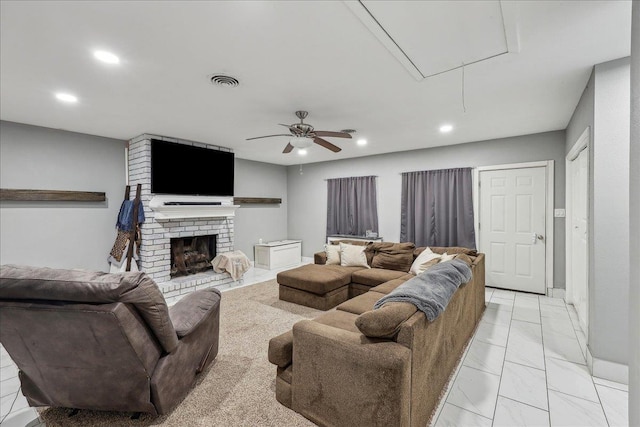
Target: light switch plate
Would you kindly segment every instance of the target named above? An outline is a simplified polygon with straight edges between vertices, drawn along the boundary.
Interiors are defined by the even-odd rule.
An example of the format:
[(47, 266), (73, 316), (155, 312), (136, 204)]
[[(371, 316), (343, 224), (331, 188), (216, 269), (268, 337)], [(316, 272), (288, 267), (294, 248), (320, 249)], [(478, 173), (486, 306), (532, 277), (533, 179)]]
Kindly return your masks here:
[(555, 209), (554, 212), (554, 217), (559, 218), (564, 218), (566, 215), (566, 210), (564, 209)]

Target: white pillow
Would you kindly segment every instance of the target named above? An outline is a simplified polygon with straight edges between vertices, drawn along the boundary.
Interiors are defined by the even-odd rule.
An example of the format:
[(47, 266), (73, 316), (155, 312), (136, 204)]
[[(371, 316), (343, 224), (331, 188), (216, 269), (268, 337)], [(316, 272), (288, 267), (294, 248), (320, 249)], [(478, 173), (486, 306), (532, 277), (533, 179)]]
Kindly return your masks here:
[(414, 275), (417, 275), (424, 272), (431, 266), (436, 264), (440, 261), (441, 255), (433, 252), (427, 247), (413, 262), (409, 272)]
[(340, 243), (340, 266), (361, 267), (369, 268), (371, 267), (367, 264), (367, 260), (365, 252), (366, 246), (352, 245), (348, 244)]
[(456, 254), (447, 254), (446, 252), (444, 253), (443, 253), (441, 258), (440, 261), (441, 262), (445, 262), (453, 260), (455, 258)]
[(325, 244), (325, 251), (327, 258), (325, 265), (341, 265), (340, 246), (329, 244)]

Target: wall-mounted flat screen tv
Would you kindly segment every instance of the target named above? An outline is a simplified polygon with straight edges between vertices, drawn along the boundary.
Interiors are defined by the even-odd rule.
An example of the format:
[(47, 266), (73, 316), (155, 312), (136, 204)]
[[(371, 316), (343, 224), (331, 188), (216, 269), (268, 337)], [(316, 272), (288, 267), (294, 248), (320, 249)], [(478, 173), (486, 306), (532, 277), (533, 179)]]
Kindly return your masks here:
[(219, 196), (233, 196), (234, 184), (234, 153), (168, 142), (154, 139), (151, 143), (151, 193), (160, 194)]

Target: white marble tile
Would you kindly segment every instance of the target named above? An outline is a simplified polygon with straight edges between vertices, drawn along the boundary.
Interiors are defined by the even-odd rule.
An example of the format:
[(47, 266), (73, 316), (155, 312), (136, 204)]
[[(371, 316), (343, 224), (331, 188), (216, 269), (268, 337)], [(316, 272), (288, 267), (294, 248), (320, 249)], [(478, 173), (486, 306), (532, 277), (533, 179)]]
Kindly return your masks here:
[(514, 306), (512, 317), (513, 320), (525, 321), (528, 322), (541, 324), (540, 316), (541, 317), (540, 309), (536, 307), (535, 308), (529, 307)]
[(14, 411), (9, 414), (2, 424), (3, 427), (23, 427), (33, 425), (39, 419), (38, 414), (36, 410), (32, 408), (26, 408), (18, 411)]
[(488, 323), (497, 324), (507, 326), (511, 323), (511, 318), (512, 314), (511, 311), (502, 310), (498, 310), (490, 308), (487, 308), (483, 315), (482, 320)]
[(10, 356), (5, 352), (0, 355), (0, 367), (5, 367), (10, 366), (14, 364)]
[(607, 419), (611, 427), (628, 426), (629, 424), (628, 409), (628, 393), (624, 391), (611, 388), (600, 385), (596, 385), (596, 388)]
[(460, 370), (447, 399), (447, 402), (457, 406), (488, 418), (492, 419), (498, 392), (500, 377), (486, 372), (463, 366)]
[(484, 320), (482, 320), (479, 324), (474, 337), (474, 340), (481, 341), (490, 344), (506, 347), (509, 331), (509, 326), (491, 323)]
[(562, 360), (546, 357), (547, 381), (549, 390), (553, 390), (595, 402), (599, 402), (597, 393), (587, 367), (586, 366)]
[(600, 427), (608, 425), (602, 408), (600, 404), (589, 401), (565, 394), (555, 391), (549, 389), (549, 399), (551, 426), (566, 426), (585, 427), (589, 426)]
[(546, 317), (541, 317), (543, 336), (543, 338), (545, 333), (554, 333), (563, 335), (570, 339), (576, 339), (576, 335), (573, 326), (569, 320), (556, 318)]
[(15, 393), (19, 390), (20, 386), (20, 382), (18, 377), (15, 377), (4, 380), (4, 378), (0, 383), (0, 397), (3, 397)]
[(563, 307), (565, 306), (565, 302), (564, 299), (560, 298), (556, 298), (540, 295), (539, 297), (539, 301), (540, 305), (547, 305)]
[(491, 299), (491, 301), (487, 303), (487, 308), (499, 310), (503, 310), (511, 312), (513, 309), (513, 300), (509, 300), (500, 298), (495, 298), (495, 297)]
[(505, 362), (500, 385), (499, 395), (523, 403), (548, 411), (547, 385), (545, 371), (513, 363), (509, 361)]
[(468, 426), (491, 427), (492, 423), (492, 420), (448, 403), (445, 404), (435, 424), (436, 427), (451, 427)]
[(0, 418), (1, 418), (8, 414), (12, 407), (13, 402), (16, 398), (16, 393), (12, 393), (0, 398)]
[(610, 388), (614, 388), (620, 390), (629, 392), (628, 391), (628, 385), (626, 384), (620, 383), (605, 379), (596, 377), (592, 377), (595, 384), (602, 385)]
[(512, 427), (516, 426), (531, 427), (544, 427), (549, 426), (549, 412), (499, 396), (493, 421), (493, 427)]
[(541, 317), (547, 317), (558, 318), (566, 320), (570, 320), (569, 315), (565, 307), (560, 306), (548, 305), (544, 305), (540, 304), (540, 311)]
[(505, 347), (498, 346), (489, 344), (485, 342), (474, 340), (471, 345), (464, 359), (463, 365), (497, 375), (501, 374), (504, 361), (505, 351)]
[(580, 345), (577, 338), (570, 338), (565, 335), (561, 334), (543, 331), (543, 341), (545, 354), (546, 356), (565, 360), (585, 365), (586, 364), (586, 360), (580, 348)]
[(514, 300), (516, 292), (502, 289), (495, 289), (493, 295), (493, 297), (508, 299)]
[(544, 369), (544, 354), (542, 340), (541, 326), (537, 324), (514, 320), (511, 324), (505, 360), (524, 365), (540, 369)]
[(587, 342), (586, 337), (583, 331), (581, 329), (579, 330), (575, 330), (576, 337), (578, 341), (582, 354), (586, 361), (586, 356)]
[(529, 294), (523, 294), (519, 293), (515, 295), (514, 305), (515, 307), (534, 308), (539, 309), (539, 304), (537, 296), (532, 296)]
[(17, 377), (18, 375), (18, 369), (16, 365), (12, 364), (7, 366), (0, 368), (0, 381), (6, 380), (10, 378)]

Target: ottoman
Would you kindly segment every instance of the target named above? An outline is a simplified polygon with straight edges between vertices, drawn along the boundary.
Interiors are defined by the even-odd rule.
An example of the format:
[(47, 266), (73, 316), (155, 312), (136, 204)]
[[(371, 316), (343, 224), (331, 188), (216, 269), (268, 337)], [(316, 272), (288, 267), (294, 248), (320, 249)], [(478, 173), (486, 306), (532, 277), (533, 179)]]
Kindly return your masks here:
[(349, 285), (351, 281), (351, 273), (363, 269), (362, 267), (345, 267), (337, 265), (325, 265), (309, 264), (293, 269), (278, 273), (277, 280), (279, 287), (279, 300), (287, 301), (321, 310), (328, 310), (347, 300), (349, 296)]

